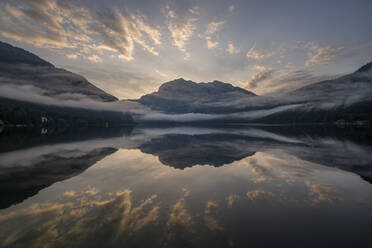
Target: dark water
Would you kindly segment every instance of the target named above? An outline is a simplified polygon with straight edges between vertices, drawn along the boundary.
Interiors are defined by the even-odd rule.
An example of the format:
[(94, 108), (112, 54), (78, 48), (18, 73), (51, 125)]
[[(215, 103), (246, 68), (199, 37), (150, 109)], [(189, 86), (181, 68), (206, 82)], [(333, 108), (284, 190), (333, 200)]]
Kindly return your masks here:
[(72, 133), (54, 134), (47, 130), (35, 132), (3, 131), (0, 136), (0, 247), (344, 247), (372, 247), (372, 132), (366, 128), (284, 127), (231, 127), (180, 127), (154, 128), (138, 127), (121, 130), (97, 130)]

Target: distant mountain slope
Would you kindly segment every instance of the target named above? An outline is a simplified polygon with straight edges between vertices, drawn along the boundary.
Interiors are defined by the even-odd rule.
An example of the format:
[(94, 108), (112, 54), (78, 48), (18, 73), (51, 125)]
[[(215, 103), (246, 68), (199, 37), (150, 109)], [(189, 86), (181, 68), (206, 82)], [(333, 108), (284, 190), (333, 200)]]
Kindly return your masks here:
[[(204, 120), (196, 118), (192, 121), (215, 122), (252, 122), (269, 123), (332, 122), (343, 120), (348, 122), (363, 121), (372, 121), (372, 62), (352, 73), (332, 80), (323, 81), (306, 86), (285, 94), (274, 96), (258, 96), (253, 93), (232, 85), (216, 81), (209, 83), (196, 83), (180, 79), (164, 83), (157, 92), (142, 96), (137, 102), (144, 106), (168, 115), (166, 121), (172, 120), (171, 114), (175, 116), (173, 120), (177, 122), (175, 114), (188, 114), (195, 113), (216, 115)], [(158, 122), (162, 117), (156, 117)]]
[(353, 73), (331, 80), (323, 81), (302, 87), (288, 94), (288, 98), (309, 102), (319, 102), (330, 105), (340, 105), (344, 104), (348, 105), (365, 100), (372, 100), (372, 62), (365, 65)]
[(372, 62), (369, 62), (369, 63), (365, 65), (358, 69), (355, 73), (363, 73), (367, 72), (371, 73), (372, 71)]
[(242, 111), (241, 104), (236, 104), (238, 101), (253, 102), (253, 97), (258, 104), (260, 98), (251, 92), (238, 87), (235, 87), (230, 84), (217, 81), (206, 83), (197, 83), (180, 78), (163, 84), (158, 91), (141, 97), (138, 102), (154, 110), (162, 111), (172, 113), (221, 113)]
[(357, 123), (372, 122), (372, 62), (363, 66), (353, 73), (331, 80), (323, 81), (302, 87), (289, 93), (283, 97), (289, 103), (301, 103), (304, 105), (300, 108), (279, 112), (256, 120), (265, 123), (306, 123), (333, 122), (338, 121), (341, 123), (347, 123), (352, 122)]
[(198, 98), (202, 97), (211, 98), (221, 97), (217, 94), (227, 95), (225, 94), (241, 94), (247, 96), (257, 96), (251, 92), (238, 87), (235, 87), (230, 84), (224, 83), (219, 81), (215, 81), (208, 83), (196, 83), (191, 81), (187, 81), (181, 78), (173, 81), (168, 82), (161, 85), (158, 91), (152, 94), (164, 97), (175, 98)]
[(15, 47), (9, 44), (0, 41), (0, 60), (2, 63), (15, 64), (23, 63), (24, 64), (34, 65), (45, 66), (49, 66), (53, 67), (54, 66), (50, 63), (31, 53), (23, 49)]
[(119, 109), (114, 107), (115, 103), (110, 104), (105, 102), (116, 102), (117, 98), (96, 87), (81, 76), (62, 69), (56, 68), (50, 63), (29, 52), (2, 42), (0, 42), (0, 123), (11, 126), (17, 126), (52, 127), (75, 128), (83, 126), (106, 127), (133, 124), (133, 118)]
[[(64, 149), (33, 157), (33, 159), (27, 167), (16, 163), (12, 164), (2, 164), (0, 175), (0, 209), (6, 208), (14, 204), (16, 204), (36, 194), (41, 190), (57, 182), (71, 178), (80, 174), (100, 160), (107, 156), (112, 154), (118, 150), (108, 147), (97, 148), (84, 151), (76, 149), (74, 150)], [(31, 150), (37, 154), (37, 149)]]
[(45, 61), (33, 54), (20, 48), (14, 47), (4, 42), (0, 42), (0, 85), (23, 86), (32, 86), (32, 90), (39, 90), (39, 93), (43, 95), (56, 97), (63, 100), (78, 100), (84, 98), (100, 101), (108, 102), (117, 100), (117, 98), (109, 94), (98, 88), (89, 82), (83, 77), (65, 70), (54, 67), (51, 63)]
[(216, 134), (190, 135), (180, 134), (168, 134), (160, 137), (152, 139), (148, 142), (139, 146), (142, 152), (152, 154), (158, 156), (160, 161), (164, 164), (178, 169), (182, 169), (196, 165), (212, 165), (217, 167), (237, 161), (255, 154), (255, 150), (250, 149), (250, 145), (258, 142), (255, 140), (248, 140), (243, 136), (236, 135)]

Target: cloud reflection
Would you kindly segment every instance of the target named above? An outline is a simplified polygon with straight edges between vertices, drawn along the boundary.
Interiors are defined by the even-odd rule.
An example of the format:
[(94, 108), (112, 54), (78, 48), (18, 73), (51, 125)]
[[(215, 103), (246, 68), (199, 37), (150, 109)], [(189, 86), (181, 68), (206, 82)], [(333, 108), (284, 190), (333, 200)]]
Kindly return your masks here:
[[(183, 245), (196, 246), (207, 243), (217, 247), (239, 241), (236, 235), (242, 234), (241, 230), (250, 230), (251, 235), (260, 233), (260, 227), (271, 226), (274, 218), (281, 218), (283, 212), (288, 213), (288, 222), (280, 228), (282, 234), (290, 233), (291, 228), (316, 212), (320, 217), (311, 221), (331, 221), (330, 211), (337, 210), (347, 214), (351, 203), (363, 209), (371, 208), (372, 200), (372, 187), (355, 174), (325, 165), (323, 153), (335, 158), (334, 149), (346, 157), (358, 154), (368, 161), (368, 147), (357, 142), (349, 143), (332, 138), (322, 138), (288, 134), (274, 135), (273, 131), (260, 132), (249, 129), (193, 129), (171, 128), (167, 129), (134, 130), (131, 135), (119, 138), (99, 139), (49, 146), (49, 151), (57, 152), (69, 146), (70, 152), (59, 156), (78, 158), (83, 152), (71, 152), (75, 148), (79, 151), (88, 151), (111, 145), (116, 152), (98, 161), (82, 174), (46, 188), (22, 203), (0, 211), (0, 245), (6, 247), (21, 245), (27, 242), (28, 247), (95, 247), (99, 246), (116, 247), (123, 244), (130, 246), (134, 245), (172, 247)], [(174, 162), (196, 151), (209, 151), (208, 147), (218, 147), (219, 156), (212, 157), (213, 153), (204, 153), (205, 157), (194, 156), (196, 164), (182, 170), (163, 164), (158, 154), (166, 153)], [(49, 154), (47, 147), (31, 149), (33, 157)], [(233, 159), (232, 163), (210, 166), (220, 157)], [(168, 142), (153, 153), (157, 139)], [(141, 152), (145, 144), (149, 153)], [(202, 141), (191, 149), (196, 143), (192, 140)], [(334, 159), (338, 166), (343, 164)], [(258, 229), (249, 229), (251, 225)]]

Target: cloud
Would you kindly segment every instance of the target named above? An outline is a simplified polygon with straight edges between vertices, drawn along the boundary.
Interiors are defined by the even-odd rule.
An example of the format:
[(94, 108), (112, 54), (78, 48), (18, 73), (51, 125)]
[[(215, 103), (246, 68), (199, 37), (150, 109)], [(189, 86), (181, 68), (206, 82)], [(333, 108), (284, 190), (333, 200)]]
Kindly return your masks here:
[(210, 35), (214, 34), (219, 31), (222, 27), (224, 25), (225, 21), (222, 21), (218, 22), (211, 22), (206, 25), (206, 29), (205, 33), (206, 35)]
[[(256, 93), (260, 94), (283, 93), (292, 91), (296, 89), (307, 85), (325, 80), (334, 79), (340, 75), (321, 75), (317, 76), (312, 74), (309, 70), (301, 70), (286, 72), (278, 70), (273, 69), (269, 69), (264, 67), (259, 66), (256, 70), (266, 69), (254, 75), (253, 75), (251, 79), (247, 81), (241, 81), (238, 83), (246, 85), (246, 89), (250, 90), (254, 89)], [(276, 75), (276, 77), (273, 76)]]
[(206, 25), (205, 37), (207, 44), (207, 48), (209, 49), (216, 48), (219, 44), (219, 42), (215, 41), (213, 41), (213, 37), (216, 33), (220, 31), (225, 22), (226, 21), (221, 21), (219, 22), (211, 22)]
[(218, 206), (217, 202), (213, 201), (207, 201), (206, 204), (204, 212), (204, 222), (208, 229), (213, 230), (223, 230), (223, 228), (219, 223), (216, 217), (217, 215), (216, 211), (217, 213)]
[(235, 194), (230, 194), (227, 198), (226, 196), (227, 206), (227, 207), (231, 208), (238, 199), (239, 201), (240, 196)]
[[(167, 5), (166, 7), (167, 13), (166, 11), (166, 15), (168, 18), (168, 28), (171, 34), (171, 36), (173, 40), (173, 45), (177, 47), (180, 51), (186, 52), (186, 48), (185, 47), (187, 42), (193, 35), (196, 28), (195, 23), (197, 20), (197, 18), (185, 15), (186, 16), (177, 16), (175, 12)], [(190, 57), (186, 55), (185, 58), (186, 58)]]
[(235, 9), (235, 6), (233, 4), (229, 6), (228, 9), (230, 13), (233, 13)]
[(34, 0), (21, 3), (14, 1), (11, 3), (5, 1), (0, 4), (0, 34), (4, 37), (19, 41), (24, 41), (39, 47), (53, 47), (62, 48), (66, 47), (70, 48), (75, 46), (74, 41), (76, 41), (71, 35), (70, 37), (62, 25), (64, 22), (63, 16), (58, 14), (58, 9), (55, 1), (49, 1), (45, 0), (35, 1)]
[(97, 63), (102, 61), (102, 60), (99, 56), (95, 55), (90, 55), (92, 56), (87, 57), (87, 59), (93, 62)]
[(171, 33), (171, 35), (173, 39), (173, 44), (177, 47), (182, 51), (186, 51), (185, 48), (186, 43), (193, 35), (195, 28), (196, 28), (194, 24), (197, 19), (184, 17), (174, 22), (173, 21), (169, 23), (168, 28)]
[(284, 92), (290, 91), (300, 87), (325, 80), (333, 79), (338, 76), (336, 75), (323, 75), (317, 76), (313, 75), (310, 71), (304, 70), (300, 70), (296, 71), (285, 73), (280, 76), (279, 77), (272, 80), (269, 80), (265, 82), (265, 87), (273, 88), (272, 89), (273, 91), (277, 91)]
[(169, 218), (166, 224), (168, 236), (168, 239), (171, 239), (177, 234), (173, 232), (177, 227), (183, 229), (190, 231), (192, 230), (195, 223), (193, 217), (185, 206), (186, 197), (188, 197), (190, 191), (184, 190), (184, 194), (176, 203), (171, 206), (171, 212), (169, 216)]
[(190, 59), (191, 57), (190, 53), (188, 52), (186, 52), (184, 56), (184, 60), (186, 60), (186, 61)]
[(246, 88), (251, 89), (258, 87), (259, 83), (260, 83), (266, 80), (271, 79), (273, 75), (273, 74), (277, 71), (273, 69), (265, 71), (261, 72), (260, 72), (252, 76), (251, 80), (248, 81), (247, 84)]
[(233, 43), (229, 43), (228, 46), (227, 50), (229, 54), (236, 54), (240, 52), (234, 45)]
[[(47, 200), (40, 203), (32, 203), (28, 206), (14, 210), (0, 217), (1, 226), (3, 227), (5, 223), (13, 227), (17, 226), (16, 223), (28, 222), (28, 225), (22, 225), (17, 227), (18, 232), (11, 230), (6, 230), (8, 233), (6, 240), (2, 240), (2, 245), (9, 246), (15, 246), (26, 238), (29, 247), (50, 246), (60, 246), (64, 247), (67, 243), (75, 247), (83, 243), (90, 248), (95, 245), (90, 243), (93, 237), (100, 237), (102, 230), (110, 230), (111, 236), (115, 243), (113, 246), (120, 246), (120, 240), (122, 243), (122, 238), (134, 235), (139, 232), (144, 228), (158, 220), (159, 216), (160, 208), (157, 197), (154, 193), (146, 198), (141, 198), (137, 203), (137, 198), (132, 196), (132, 191), (128, 189), (110, 192), (101, 192), (93, 195), (83, 189), (75, 192), (73, 196), (63, 195), (63, 194), (53, 201)], [(64, 238), (60, 239), (56, 237), (62, 232), (64, 232)], [(40, 231), (30, 235), (30, 230), (36, 229)], [(99, 220), (106, 220), (98, 225), (94, 225)], [(71, 241), (77, 236), (81, 238), (77, 241)], [(47, 240), (53, 240), (53, 245), (45, 241)], [(64, 231), (67, 227), (68, 233)], [(4, 233), (4, 229), (0, 230)]]
[[(239, 119), (243, 118), (250, 119), (255, 119), (270, 115), (276, 113), (289, 110), (298, 108), (302, 106), (302, 104), (292, 104), (288, 105), (264, 109), (255, 110), (230, 114), (207, 114), (197, 113), (175, 114), (171, 114), (161, 113), (153, 111), (146, 113), (140, 117), (141, 120), (148, 121), (174, 121), (188, 123), (186, 122), (201, 121), (228, 119), (230, 120), (233, 119)], [(245, 103), (241, 101), (230, 107), (241, 107), (241, 104)]]
[(220, 43), (216, 41), (212, 41), (211, 37), (206, 37), (207, 47), (208, 49), (212, 49), (217, 47), (219, 44)]
[(322, 202), (334, 202), (341, 201), (343, 200), (339, 193), (335, 188), (335, 187), (329, 184), (319, 183), (315, 183), (308, 180), (306, 180), (305, 183), (307, 187), (309, 192), (309, 196), (311, 203), (316, 204), (318, 204)]
[(255, 189), (257, 190), (252, 190), (247, 192), (246, 194), (248, 198), (252, 201), (267, 200), (273, 197), (274, 196), (273, 193), (265, 191), (266, 190), (260, 189)]
[(160, 32), (154, 28), (151, 27), (145, 23), (143, 17), (135, 17), (137, 16), (122, 13), (116, 10), (108, 10), (98, 13), (98, 17), (99, 22), (94, 22), (92, 31), (103, 39), (103, 43), (99, 46), (105, 49), (121, 53), (119, 57), (128, 60), (132, 60), (133, 56), (134, 42), (142, 46), (147, 51), (155, 55), (158, 55), (154, 48), (147, 43), (144, 37), (144, 33), (156, 44), (160, 44)]
[(343, 51), (345, 47), (341, 46), (333, 46), (321, 47), (314, 42), (308, 42), (310, 43), (301, 44), (299, 45), (311, 51), (308, 54), (308, 58), (305, 62), (305, 66), (308, 67), (312, 65), (326, 64), (333, 60), (336, 57)]
[(140, 30), (147, 34), (148, 36), (155, 44), (160, 45), (161, 43), (161, 34), (159, 30), (159, 28), (154, 28), (149, 25), (145, 22), (145, 17), (132, 15), (132, 17), (136, 22), (137, 25), (139, 29)]
[(255, 70), (260, 71), (264, 71), (268, 69), (264, 66), (260, 65), (256, 65), (252, 68)]
[(199, 8), (200, 10), (199, 6), (195, 6), (193, 7), (188, 9), (189, 12), (196, 15), (199, 15)]
[(121, 58), (129, 60), (133, 58), (134, 42), (140, 45), (147, 51), (155, 55), (159, 54), (150, 43), (157, 45), (161, 45), (161, 35), (159, 29), (152, 27), (145, 22), (145, 17), (139, 14), (135, 15), (130, 13), (107, 9), (96, 13), (84, 6), (72, 1), (42, 0), (31, 0), (29, 1), (5, 1), (0, 4), (0, 33), (3, 37), (32, 44), (38, 47), (67, 48), (82, 52), (85, 58), (91, 60), (92, 56), (96, 56), (97, 50), (108, 50), (119, 54)]
[(51, 97), (47, 95), (46, 96), (47, 92), (39, 88), (29, 85), (17, 86), (3, 83), (0, 87), (0, 97), (17, 100), (22, 99), (22, 101), (30, 102), (35, 103), (52, 106), (67, 107), (88, 109), (93, 110), (99, 110), (120, 112), (124, 112), (118, 104), (114, 103), (107, 103), (93, 100), (86, 96), (81, 94), (75, 93), (68, 93), (56, 95)]
[(77, 59), (78, 57), (78, 55), (76, 54), (67, 54), (66, 57), (70, 59)]
[(264, 53), (264, 52), (257, 49), (255, 43), (246, 54), (247, 57), (252, 59), (259, 60), (273, 56), (273, 53)]

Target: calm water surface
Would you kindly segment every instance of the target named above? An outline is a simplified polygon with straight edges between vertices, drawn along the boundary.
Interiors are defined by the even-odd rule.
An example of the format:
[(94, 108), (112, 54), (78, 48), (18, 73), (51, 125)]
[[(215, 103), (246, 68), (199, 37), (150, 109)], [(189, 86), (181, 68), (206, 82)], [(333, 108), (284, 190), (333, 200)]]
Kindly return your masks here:
[(97, 131), (62, 134), (36, 133), (3, 132), (0, 137), (0, 247), (343, 247), (369, 247), (372, 243), (371, 230), (372, 222), (372, 132), (367, 129), (344, 129), (317, 127), (307, 128), (279, 127), (275, 128), (229, 127), (179, 127), (153, 128), (137, 127), (132, 130)]

